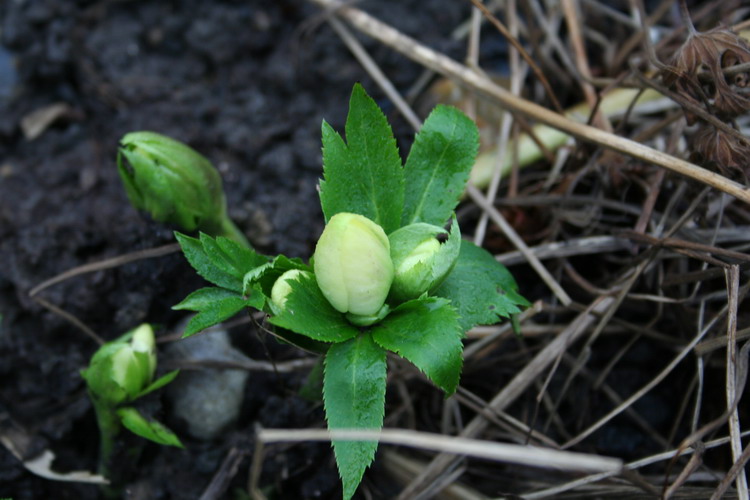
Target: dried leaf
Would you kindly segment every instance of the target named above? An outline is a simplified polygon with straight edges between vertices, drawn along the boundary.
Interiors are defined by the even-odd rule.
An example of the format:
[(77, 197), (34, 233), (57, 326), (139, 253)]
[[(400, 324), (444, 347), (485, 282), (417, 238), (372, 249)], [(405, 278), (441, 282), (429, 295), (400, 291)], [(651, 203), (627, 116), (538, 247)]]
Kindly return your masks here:
[(59, 119), (71, 115), (74, 111), (67, 103), (59, 102), (35, 110), (27, 114), (22, 118), (20, 123), (24, 136), (28, 141), (32, 141), (43, 134), (45, 130), (53, 124)]
[(709, 125), (700, 128), (692, 138), (691, 144), (696, 161), (709, 168), (714, 168), (729, 178), (742, 178), (747, 182), (750, 171), (747, 160), (750, 156), (750, 148), (745, 143), (726, 133)]
[[(748, 73), (738, 73), (727, 77), (724, 72), (726, 68), (750, 61), (750, 47), (745, 40), (727, 28), (717, 28), (704, 33), (696, 32), (692, 33), (676, 53), (670, 65), (662, 74), (664, 82), (692, 103), (704, 106), (708, 112), (722, 119), (730, 120), (750, 110), (750, 100), (743, 91), (750, 79)], [(697, 117), (685, 113), (689, 123), (694, 123)]]

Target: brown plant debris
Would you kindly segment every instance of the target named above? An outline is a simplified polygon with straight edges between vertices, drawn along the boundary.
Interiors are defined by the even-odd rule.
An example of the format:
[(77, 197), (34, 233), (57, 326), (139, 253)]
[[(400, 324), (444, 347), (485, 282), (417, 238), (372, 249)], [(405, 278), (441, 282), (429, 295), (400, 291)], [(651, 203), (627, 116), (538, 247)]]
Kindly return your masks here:
[(746, 182), (748, 177), (748, 158), (750, 158), (750, 146), (709, 124), (704, 124), (692, 137), (690, 143), (692, 150), (691, 160), (717, 170), (727, 177), (734, 178), (744, 176)]
[(747, 183), (749, 170), (747, 160), (750, 149), (747, 142), (708, 123), (685, 104), (693, 105), (731, 126), (736, 118), (750, 110), (750, 73), (743, 71), (733, 71), (732, 67), (750, 62), (750, 45), (741, 37), (729, 29), (722, 26), (706, 32), (698, 32), (686, 18), (689, 30), (688, 38), (674, 56), (670, 64), (662, 70), (663, 82), (683, 99), (684, 112), (688, 125), (698, 124), (698, 130), (693, 136), (690, 145), (694, 160), (714, 169), (731, 178), (743, 178)]

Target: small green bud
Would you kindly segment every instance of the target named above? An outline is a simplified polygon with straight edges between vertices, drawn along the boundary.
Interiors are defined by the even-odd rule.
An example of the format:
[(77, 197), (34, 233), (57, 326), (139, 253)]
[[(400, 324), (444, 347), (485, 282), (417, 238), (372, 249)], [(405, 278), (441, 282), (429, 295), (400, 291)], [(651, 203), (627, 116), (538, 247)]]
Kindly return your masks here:
[(133, 399), (145, 389), (151, 383), (156, 367), (156, 356), (154, 336), (152, 327), (145, 323), (117, 340), (104, 344), (92, 357), (89, 367), (81, 372), (86, 381), (90, 391), (97, 399), (110, 407)]
[(122, 138), (117, 160), (118, 170), (131, 203), (138, 209), (148, 212), (156, 221), (174, 224), (186, 231), (200, 230), (214, 236), (223, 235), (245, 244), (245, 238), (228, 218), (221, 177), (210, 161), (187, 145), (163, 135), (146, 131), (128, 133)]
[(144, 380), (143, 387), (147, 386), (152, 380), (156, 370), (156, 365), (157, 361), (156, 357), (155, 340), (153, 329), (150, 324), (143, 324), (132, 331), (132, 336), (130, 343), (134, 355), (140, 356), (140, 353), (144, 354), (143, 361), (143, 368)]
[[(395, 275), (389, 298), (398, 303), (417, 298), (424, 293), (433, 290), (438, 287), (452, 269), (457, 259), (460, 248), (460, 238), (458, 234), (443, 244), (437, 239), (439, 235), (448, 235), (447, 231), (440, 227), (424, 223), (415, 223), (397, 230), (389, 235), (391, 246), (391, 257), (394, 263)], [(458, 231), (458, 227), (455, 223), (453, 230)]]
[(283, 310), (289, 294), (292, 290), (291, 286), (289, 282), (298, 280), (300, 276), (311, 276), (311, 273), (302, 270), (294, 269), (285, 272), (275, 281), (271, 291), (271, 301), (273, 306), (278, 310)]
[(376, 316), (384, 304), (393, 280), (394, 272), (390, 254), (390, 244), (382, 228), (372, 221), (361, 215), (349, 213), (338, 213), (329, 220), (317, 244), (314, 256), (314, 271), (319, 288), (334, 308), (340, 312), (363, 316)]

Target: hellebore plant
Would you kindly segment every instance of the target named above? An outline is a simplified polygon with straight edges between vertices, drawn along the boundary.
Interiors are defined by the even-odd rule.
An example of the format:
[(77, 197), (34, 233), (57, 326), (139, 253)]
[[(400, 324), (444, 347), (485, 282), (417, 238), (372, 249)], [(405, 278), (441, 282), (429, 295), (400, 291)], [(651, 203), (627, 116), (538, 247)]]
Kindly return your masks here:
[[(477, 151), (479, 134), (473, 122), (454, 107), (439, 106), (430, 114), (416, 138), (404, 167), (385, 116), (360, 85), (354, 86), (346, 126), (346, 141), (324, 121), (322, 129), (324, 177), (320, 184), (321, 205), (327, 223), (309, 265), (299, 259), (262, 256), (226, 238), (201, 235), (199, 239), (176, 234), (186, 258), (201, 276), (216, 286), (196, 290), (174, 308), (197, 311), (185, 330), (186, 337), (228, 318), (249, 306), (266, 312), (276, 334), (285, 341), (324, 356), (323, 395), (327, 422), (330, 429), (382, 429), (385, 406), (387, 355), (389, 351), (411, 362), (448, 396), (456, 391), (462, 366), (462, 337), (474, 325), (496, 323), (500, 317), (510, 317), (527, 305), (509, 271), (484, 250), (461, 238), (454, 211), (464, 190)], [(333, 441), (333, 446), (345, 497), (351, 498), (376, 453), (377, 441)]]
[(145, 418), (136, 408), (129, 405), (139, 398), (171, 382), (178, 373), (177, 369), (153, 381), (157, 361), (153, 329), (149, 324), (143, 324), (115, 340), (104, 344), (94, 354), (88, 367), (80, 372), (87, 384), (89, 394), (95, 410), (100, 433), (100, 445), (99, 472), (106, 477), (110, 477), (110, 461), (114, 450), (115, 438), (123, 427), (140, 436), (160, 444), (183, 447), (177, 436), (159, 422)]
[(209, 160), (185, 144), (160, 134), (146, 131), (127, 133), (122, 139), (117, 158), (118, 171), (132, 205), (137, 209), (148, 212), (154, 220), (173, 224), (188, 232), (199, 230), (212, 235), (228, 237), (249, 247), (248, 241), (227, 215), (226, 202), (220, 175)]

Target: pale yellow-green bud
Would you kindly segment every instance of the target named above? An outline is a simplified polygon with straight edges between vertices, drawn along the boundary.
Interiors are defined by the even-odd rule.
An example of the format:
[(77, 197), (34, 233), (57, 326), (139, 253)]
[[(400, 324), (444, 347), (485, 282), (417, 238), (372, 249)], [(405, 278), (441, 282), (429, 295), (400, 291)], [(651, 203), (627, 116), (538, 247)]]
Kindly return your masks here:
[(125, 391), (125, 394), (129, 397), (137, 393), (142, 384), (144, 372), (137, 360), (131, 347), (124, 343), (119, 350), (112, 355), (111, 376), (112, 380)]
[(413, 270), (419, 263), (428, 263), (434, 256), (440, 248), (440, 244), (436, 238), (429, 238), (416, 246), (399, 264), (395, 270), (397, 276), (406, 274)]
[(82, 372), (90, 390), (98, 400), (102, 401), (111, 406), (130, 400), (138, 396), (151, 383), (156, 367), (156, 354), (153, 330), (149, 324), (143, 324), (122, 338), (105, 344), (94, 354), (88, 368)]
[(155, 342), (152, 326), (145, 324), (136, 328), (133, 332), (130, 342), (122, 344), (120, 349), (112, 356), (112, 380), (124, 389), (129, 398), (133, 398), (149, 385), (153, 377), (156, 366)]
[(343, 313), (365, 316), (376, 316), (381, 309), (390, 289), (394, 274), (394, 270), (390, 255), (390, 243), (382, 228), (377, 224), (362, 215), (348, 213), (338, 213), (329, 220), (317, 244), (314, 256), (314, 269), (316, 280), (323, 294), (335, 309)]
[(447, 237), (448, 233), (443, 228), (425, 223), (417, 223), (400, 228), (389, 235), (391, 246), (391, 256), (395, 270), (395, 275), (389, 298), (398, 303), (417, 298), (424, 293), (435, 289), (443, 280), (452, 269), (458, 256), (460, 245), (457, 234), (451, 244), (445, 243), (441, 244), (437, 237), (442, 235)]
[(292, 290), (292, 288), (289, 282), (298, 280), (302, 276), (311, 276), (309, 272), (297, 269), (293, 269), (285, 272), (275, 281), (271, 291), (271, 300), (274, 307), (280, 311), (284, 309), (287, 299), (287, 297)]
[(132, 348), (135, 353), (145, 353), (147, 362), (147, 384), (152, 380), (156, 370), (156, 365), (157, 361), (156, 356), (155, 339), (153, 329), (150, 324), (142, 324), (133, 331), (133, 335), (130, 342)]

